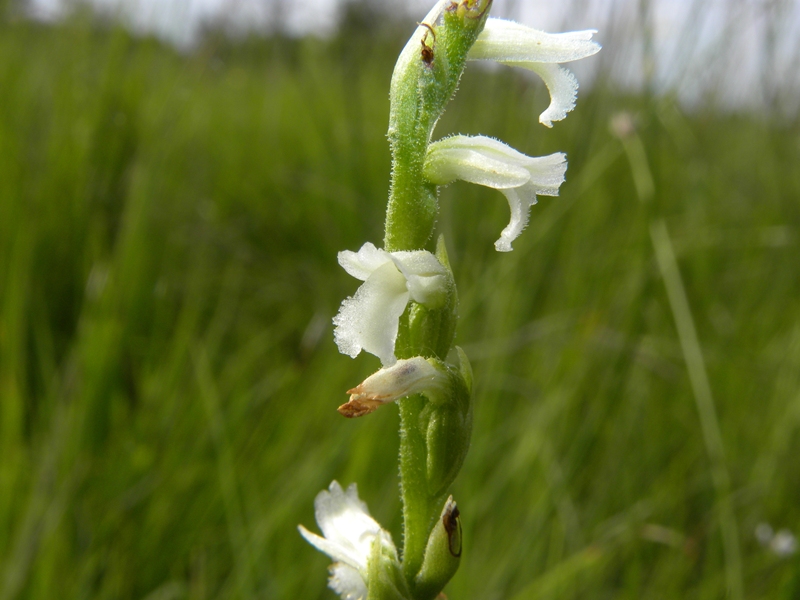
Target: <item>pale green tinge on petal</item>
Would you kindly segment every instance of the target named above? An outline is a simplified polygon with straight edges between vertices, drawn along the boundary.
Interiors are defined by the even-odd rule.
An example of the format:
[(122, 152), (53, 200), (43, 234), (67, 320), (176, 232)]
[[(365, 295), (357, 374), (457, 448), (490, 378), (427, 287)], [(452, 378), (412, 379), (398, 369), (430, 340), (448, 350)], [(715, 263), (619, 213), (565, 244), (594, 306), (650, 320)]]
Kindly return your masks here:
[(394, 347), (398, 332), (399, 320), (408, 302), (409, 296), (405, 278), (391, 261), (374, 271), (358, 289), (354, 296), (345, 299), (333, 321), (335, 326), (334, 337), (340, 352), (355, 358), (362, 349), (379, 357), (385, 366), (395, 363)]
[(425, 165), (425, 173), (428, 180), (438, 185), (446, 185), (456, 180), (460, 180), (497, 189), (503, 189), (517, 187), (525, 183), (529, 178), (525, 169), (512, 164), (491, 158), (477, 151), (467, 148), (439, 149), (430, 153)]
[(530, 207), (537, 202), (536, 194), (556, 196), (563, 181), (567, 166), (565, 153), (556, 153), (543, 157), (532, 157), (525, 155), (497, 140), (483, 136), (452, 136), (430, 145), (425, 165), (425, 177), (434, 184), (443, 185), (458, 179), (497, 189), (505, 195), (509, 203), (511, 214), (510, 222), (495, 245), (497, 251), (511, 251), (511, 244), (527, 226)]
[(588, 57), (598, 52), (602, 47), (591, 40), (594, 30), (550, 34), (533, 29), (517, 23), (500, 19), (488, 19), (485, 28), (470, 51), (469, 60), (491, 60), (511, 66), (524, 68), (535, 72), (542, 77), (550, 93), (551, 102), (547, 109), (540, 115), (539, 121), (547, 127), (552, 127), (552, 122), (564, 119), (569, 111), (574, 108), (578, 89), (578, 82), (572, 73), (558, 64)]
[(502, 19), (489, 18), (482, 32), (471, 49), (468, 58), (472, 60), (491, 60), (499, 62), (518, 62), (563, 63), (581, 59), (598, 53), (602, 47), (591, 39), (596, 30), (589, 30), (552, 34), (540, 31), (515, 22)]

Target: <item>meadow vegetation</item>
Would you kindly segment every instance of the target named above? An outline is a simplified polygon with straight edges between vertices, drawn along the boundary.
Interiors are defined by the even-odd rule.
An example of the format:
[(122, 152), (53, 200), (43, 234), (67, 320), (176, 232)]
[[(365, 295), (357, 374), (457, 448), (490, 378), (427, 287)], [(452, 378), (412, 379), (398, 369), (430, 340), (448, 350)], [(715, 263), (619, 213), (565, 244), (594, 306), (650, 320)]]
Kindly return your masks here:
[[(374, 357), (346, 358), (333, 345), (331, 317), (357, 284), (336, 264), (336, 252), (381, 240), (389, 171), (386, 131), (390, 72), (409, 28), (398, 24), (371, 34), (352, 27), (329, 41), (275, 37), (232, 41), (212, 33), (190, 54), (80, 16), (54, 27), (5, 17), (0, 20), (0, 599), (334, 598), (324, 580), (328, 558), (310, 548), (296, 532), (297, 523), (313, 526), (313, 497), (333, 479), (358, 485), (376, 518), (399, 537), (397, 408), (389, 406), (364, 419), (346, 420), (335, 411), (350, 388), (380, 366)], [(507, 221), (508, 206), (499, 192), (458, 183), (443, 191), (439, 221), (459, 286), (461, 318), (457, 341), (472, 359), (476, 384), (473, 444), (453, 491), (462, 513), (466, 546), (460, 571), (445, 591), (452, 600), (723, 598), (727, 581), (718, 496), (675, 319), (650, 241), (649, 223), (663, 218), (671, 237), (705, 360), (720, 426), (742, 559), (737, 569), (747, 598), (791, 599), (800, 596), (799, 556), (780, 557), (758, 544), (752, 532), (761, 521), (800, 534), (800, 127), (797, 118), (721, 110), (710, 104), (684, 109), (671, 95), (621, 94), (601, 72), (569, 118), (548, 131), (536, 122), (548, 96), (542, 84), (510, 70), (487, 70), (471, 65), (437, 133), (487, 133), (532, 156), (566, 150), (570, 166), (559, 198), (541, 198), (512, 254), (498, 254), (492, 244)], [(655, 187), (652, 202), (640, 203), (629, 159), (608, 124), (622, 110), (633, 116)]]

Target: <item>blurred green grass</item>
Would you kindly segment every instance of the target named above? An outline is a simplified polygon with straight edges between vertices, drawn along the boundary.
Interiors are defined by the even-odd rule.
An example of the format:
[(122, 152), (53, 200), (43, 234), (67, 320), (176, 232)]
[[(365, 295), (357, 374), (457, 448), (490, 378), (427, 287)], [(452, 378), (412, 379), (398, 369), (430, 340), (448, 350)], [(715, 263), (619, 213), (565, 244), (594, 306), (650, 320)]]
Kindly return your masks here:
[[(233, 43), (212, 34), (190, 55), (78, 17), (56, 28), (0, 19), (0, 598), (333, 598), (325, 586), (327, 559), (302, 541), (295, 525), (313, 526), (313, 497), (333, 479), (356, 483), (375, 516), (400, 539), (396, 455), (398, 418), (394, 406), (353, 422), (335, 414), (346, 390), (379, 366), (373, 356), (353, 360), (336, 353), (329, 320), (356, 285), (336, 264), (336, 251), (380, 241), (390, 162), (385, 135), (391, 69), (407, 30), (370, 35), (346, 30), (335, 40), (252, 39)], [(742, 571), (747, 599), (800, 597), (798, 556), (780, 559), (758, 545), (752, 531), (762, 521), (800, 533), (800, 252), (800, 128), (796, 119), (722, 112), (709, 105), (687, 113), (669, 96), (626, 95), (600, 84), (582, 95), (571, 117), (548, 131), (535, 121), (547, 100), (543, 86), (509, 71), (486, 71), (472, 65), (438, 131), (493, 135), (532, 155), (565, 150), (571, 162), (561, 198), (541, 198), (513, 254), (495, 254), (492, 244), (507, 221), (507, 204), (497, 192), (456, 183), (442, 193), (441, 221), (462, 298), (458, 342), (472, 359), (476, 379), (474, 443), (454, 490), (464, 521), (466, 548), (461, 569), (446, 591), (451, 599), (722, 598), (725, 578), (718, 506), (695, 403), (670, 307), (647, 232), (652, 218), (664, 218), (673, 239), (715, 395), (744, 557)], [(609, 119), (623, 109), (635, 116), (655, 182), (654, 202), (641, 205), (621, 143), (609, 133)]]

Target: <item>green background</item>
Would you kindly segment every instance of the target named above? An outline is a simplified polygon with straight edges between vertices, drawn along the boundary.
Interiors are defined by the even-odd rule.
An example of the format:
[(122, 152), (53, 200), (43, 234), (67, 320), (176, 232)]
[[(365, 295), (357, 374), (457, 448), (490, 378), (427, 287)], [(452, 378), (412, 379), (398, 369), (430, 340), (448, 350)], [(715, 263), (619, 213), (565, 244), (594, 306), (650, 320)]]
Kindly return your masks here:
[[(362, 30), (354, 17), (334, 39), (250, 38), (233, 42), (213, 32), (187, 54), (80, 14), (53, 28), (6, 16), (0, 17), (0, 599), (334, 598), (326, 586), (326, 558), (300, 539), (297, 523), (315, 530), (312, 499), (333, 480), (357, 483), (374, 516), (400, 540), (396, 406), (350, 421), (335, 413), (347, 390), (380, 366), (374, 356), (346, 357), (333, 344), (331, 318), (358, 284), (337, 265), (336, 252), (381, 240), (390, 164), (386, 134), (391, 67), (410, 30), (408, 22)], [(757, 543), (753, 531), (759, 522), (800, 533), (800, 128), (796, 116), (722, 109), (710, 98), (687, 111), (670, 94), (622, 93), (598, 59), (596, 85), (581, 92), (576, 111), (550, 131), (536, 122), (548, 101), (544, 85), (516, 71), (468, 67), (458, 94), (435, 133), (490, 134), (531, 155), (567, 151), (570, 166), (559, 198), (542, 197), (512, 254), (495, 253), (493, 243), (508, 220), (508, 206), (499, 192), (457, 182), (442, 192), (440, 218), (461, 298), (458, 341), (472, 361), (476, 380), (474, 442), (453, 492), (461, 510), (465, 543), (461, 569), (446, 590), (452, 600), (724, 598), (726, 572), (720, 501), (674, 316), (650, 240), (649, 223), (664, 218), (672, 240), (707, 368), (722, 439), (743, 563), (736, 569), (747, 598), (800, 598), (798, 555), (782, 558)], [(632, 163), (608, 124), (622, 110), (633, 116), (655, 186), (652, 203), (639, 202)]]

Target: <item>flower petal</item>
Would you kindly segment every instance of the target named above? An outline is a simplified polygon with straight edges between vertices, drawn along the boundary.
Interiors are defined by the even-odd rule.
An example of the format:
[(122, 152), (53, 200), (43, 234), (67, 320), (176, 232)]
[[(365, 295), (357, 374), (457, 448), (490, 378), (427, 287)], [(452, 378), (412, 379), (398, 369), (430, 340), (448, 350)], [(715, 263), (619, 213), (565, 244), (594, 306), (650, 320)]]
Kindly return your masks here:
[(468, 56), (469, 60), (492, 60), (505, 63), (512, 62), (564, 63), (584, 58), (599, 52), (601, 46), (590, 40), (596, 30), (590, 30), (552, 34), (546, 33), (508, 20), (489, 18), (482, 32), (472, 47)]
[(405, 278), (391, 260), (374, 271), (358, 289), (355, 295), (344, 300), (337, 315), (333, 320), (335, 326), (334, 337), (340, 352), (355, 358), (362, 349), (379, 357), (384, 365), (390, 365), (395, 362), (394, 347), (398, 332), (399, 320), (408, 302), (409, 296)]
[(366, 504), (359, 499), (356, 484), (351, 484), (345, 492), (337, 482), (333, 481), (327, 490), (320, 491), (315, 500), (315, 518), (323, 534), (324, 538), (310, 532), (300, 525), (300, 532), (307, 541), (337, 561), (346, 563), (365, 572), (373, 540), (381, 530), (380, 525), (370, 516)]
[(425, 251), (399, 251), (390, 254), (392, 260), (406, 279), (406, 285), (412, 299), (430, 309), (439, 308), (446, 299), (447, 285), (447, 270), (432, 253)]
[(341, 545), (311, 532), (300, 524), (297, 529), (307, 542), (329, 556), (335, 561), (354, 566), (354, 568), (360, 568), (361, 556), (356, 553), (351, 545)]
[(565, 179), (564, 175), (567, 167), (566, 157), (565, 153), (555, 153), (544, 157), (530, 157), (529, 165), (531, 180), (525, 185), (515, 189), (501, 190), (508, 200), (511, 213), (511, 218), (508, 226), (504, 228), (499, 239), (495, 243), (496, 250), (502, 252), (508, 252), (512, 250), (511, 244), (522, 232), (528, 225), (530, 207), (537, 202), (536, 194), (557, 196), (561, 185)]
[(328, 582), (329, 587), (334, 591), (340, 595), (343, 600), (365, 600), (368, 592), (365, 582), (357, 570), (345, 563), (338, 562), (333, 564), (329, 568), (330, 576)]
[(567, 165), (566, 154), (560, 152), (541, 157), (530, 157), (527, 165), (530, 175), (530, 184), (533, 188), (535, 194), (551, 196), (558, 196), (560, 186), (565, 180), (565, 173), (567, 169)]
[[(501, 236), (495, 243), (496, 250), (500, 252), (509, 252), (513, 249), (511, 243), (520, 235), (527, 225), (529, 221), (529, 208), (537, 202), (535, 192), (528, 186), (523, 187), (525, 188), (502, 190), (508, 201), (511, 213), (511, 218), (508, 226), (503, 229)], [(524, 193), (519, 193), (521, 189)]]
[(548, 127), (552, 127), (552, 121), (557, 121), (565, 119), (568, 112), (574, 109), (577, 97), (578, 83), (573, 73), (567, 69), (555, 64), (549, 64), (530, 62), (506, 62), (510, 66), (521, 67), (535, 72), (540, 75), (548, 89), (551, 99), (550, 106), (539, 116), (539, 122)]
[(364, 281), (377, 269), (384, 264), (391, 261), (389, 253), (384, 250), (376, 248), (372, 243), (367, 242), (360, 248), (358, 252), (346, 251), (339, 252), (338, 257), (338, 262), (345, 270), (349, 274), (359, 280)]
[(439, 184), (448, 183), (456, 178), (498, 189), (507, 197), (511, 211), (511, 219), (495, 246), (498, 251), (510, 251), (512, 242), (528, 224), (530, 206), (536, 203), (536, 194), (556, 196), (563, 181), (567, 166), (565, 153), (556, 153), (542, 157), (533, 157), (525, 155), (497, 140), (483, 136), (451, 136), (430, 145), (425, 165), (425, 175), (431, 182)]
[(465, 181), (498, 189), (506, 189), (520, 186), (529, 180), (529, 175), (525, 169), (514, 162), (493, 157), (493, 153), (470, 147), (452, 147), (462, 140), (470, 140), (469, 136), (453, 136), (430, 145), (425, 165), (425, 176), (431, 182), (440, 185), (445, 185), (459, 179)]

